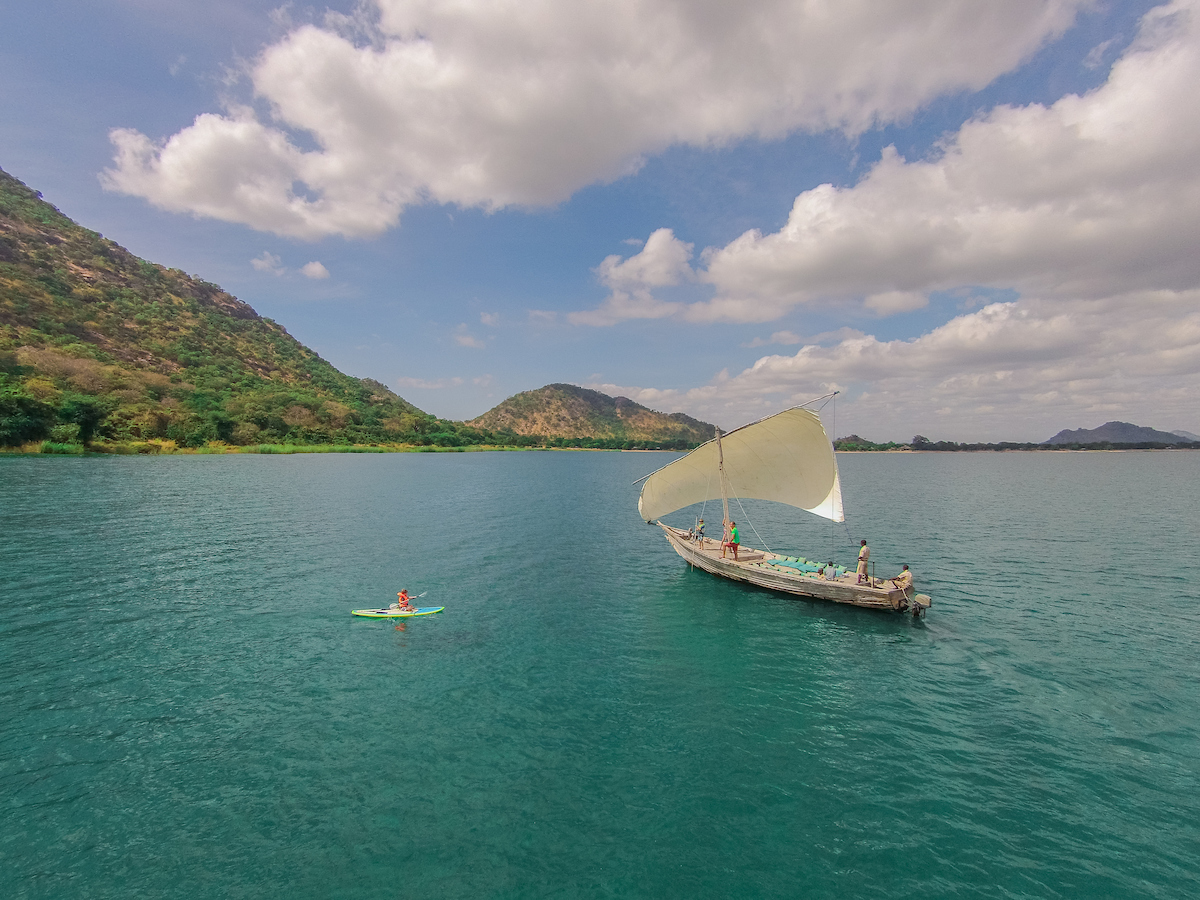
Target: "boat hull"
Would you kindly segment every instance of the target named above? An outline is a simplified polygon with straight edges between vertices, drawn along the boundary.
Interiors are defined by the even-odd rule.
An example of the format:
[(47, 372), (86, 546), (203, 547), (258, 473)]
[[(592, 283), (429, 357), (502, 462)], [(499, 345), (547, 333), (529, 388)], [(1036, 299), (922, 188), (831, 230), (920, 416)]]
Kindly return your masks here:
[(918, 610), (929, 607), (930, 598), (897, 588), (891, 582), (875, 580), (875, 585), (856, 585), (851, 574), (839, 580), (830, 581), (797, 573), (792, 574), (770, 564), (770, 560), (781, 559), (778, 555), (747, 549), (739, 553), (739, 561), (721, 557), (721, 543), (707, 538), (701, 544), (688, 538), (688, 532), (658, 522), (672, 548), (691, 565), (717, 576), (788, 594), (866, 608), (891, 611), (906, 611), (913, 607)]

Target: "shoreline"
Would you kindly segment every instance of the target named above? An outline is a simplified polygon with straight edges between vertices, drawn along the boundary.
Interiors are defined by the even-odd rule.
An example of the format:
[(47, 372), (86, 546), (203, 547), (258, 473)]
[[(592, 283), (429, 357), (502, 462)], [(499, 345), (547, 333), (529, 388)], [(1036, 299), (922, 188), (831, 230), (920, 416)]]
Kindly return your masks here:
[[(196, 448), (174, 446), (170, 441), (124, 444), (98, 444), (85, 448), (81, 445), (25, 445), (17, 447), (0, 447), (0, 457), (56, 457), (167, 456), (352, 454), (523, 452), (550, 452), (685, 453), (677, 450), (572, 447), (524, 447), (509, 445), (474, 445), (454, 447), (397, 444), (329, 445), (269, 444), (240, 446), (232, 445), (212, 445)], [(1047, 448), (970, 449), (939, 451), (900, 449), (872, 450), (835, 450), (836, 455), (882, 455), (887, 454), (930, 455), (1038, 453), (1133, 453), (1194, 452), (1200, 448), (1178, 447), (1132, 448)]]
[(687, 452), (659, 450), (628, 450), (620, 448), (560, 447), (524, 447), (512, 445), (475, 445), (451, 447), (401, 444), (341, 444), (333, 445), (267, 444), (239, 446), (214, 444), (196, 448), (175, 446), (172, 441), (120, 444), (96, 444), (86, 447), (75, 444), (49, 444), (42, 442), (14, 447), (0, 447), (0, 456), (39, 457), (65, 456), (70, 457), (148, 456), (267, 455), (342, 454), (529, 452)]
[(1042, 448), (965, 449), (955, 450), (913, 450), (909, 449), (865, 450), (834, 450), (838, 454), (859, 454), (863, 455), (884, 454), (933, 455), (954, 455), (968, 453), (995, 454), (1000, 453), (1141, 453), (1172, 452), (1194, 452), (1200, 448), (1189, 447), (1105, 448), (1100, 447), (1092, 448), (1048, 447)]

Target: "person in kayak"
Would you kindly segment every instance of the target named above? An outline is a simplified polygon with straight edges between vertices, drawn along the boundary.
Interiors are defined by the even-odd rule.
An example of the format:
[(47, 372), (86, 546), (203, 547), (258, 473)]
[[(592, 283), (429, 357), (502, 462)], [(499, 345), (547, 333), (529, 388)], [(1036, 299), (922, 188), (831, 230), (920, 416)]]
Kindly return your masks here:
[(410, 603), (410, 599), (405, 588), (398, 592), (398, 600), (396, 606), (398, 610), (409, 610), (413, 609)]

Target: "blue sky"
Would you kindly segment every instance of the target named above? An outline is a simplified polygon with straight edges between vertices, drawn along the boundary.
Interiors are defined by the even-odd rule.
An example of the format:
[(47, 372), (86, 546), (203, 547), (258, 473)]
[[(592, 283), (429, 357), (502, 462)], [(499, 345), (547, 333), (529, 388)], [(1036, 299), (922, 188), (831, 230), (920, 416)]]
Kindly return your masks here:
[(512, 394), (558, 380), (582, 384), (730, 427), (838, 388), (837, 431), (875, 439), (1033, 440), (1114, 419), (1200, 433), (1200, 252), (1200, 114), (1192, 96), (1200, 73), (1200, 11), (1195, 4), (1022, 0), (982, 6), (972, 0), (912, 0), (908, 3), (544, 2), (392, 0), (324, 5), (154, 0), (42, 2), (9, 9), (0, 39), (0, 164), (71, 216), (144, 257), (221, 284), (348, 373), (382, 380), (428, 412), (470, 419)]

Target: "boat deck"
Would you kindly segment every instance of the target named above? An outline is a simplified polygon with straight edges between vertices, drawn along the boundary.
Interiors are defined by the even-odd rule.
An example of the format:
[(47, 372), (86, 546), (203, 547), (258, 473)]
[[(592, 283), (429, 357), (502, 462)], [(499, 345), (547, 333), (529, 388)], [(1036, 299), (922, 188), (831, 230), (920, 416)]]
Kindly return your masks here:
[(721, 541), (708, 538), (698, 541), (690, 537), (688, 532), (659, 523), (669, 542), (679, 555), (693, 565), (713, 574), (798, 596), (803, 596), (869, 608), (906, 611), (914, 602), (923, 607), (929, 606), (929, 598), (924, 595), (914, 595), (912, 588), (905, 592), (886, 579), (874, 579), (868, 584), (856, 584), (856, 575), (851, 572), (832, 578), (776, 564), (790, 561), (783, 555), (755, 549), (740, 550), (736, 561), (728, 549), (722, 558)]

